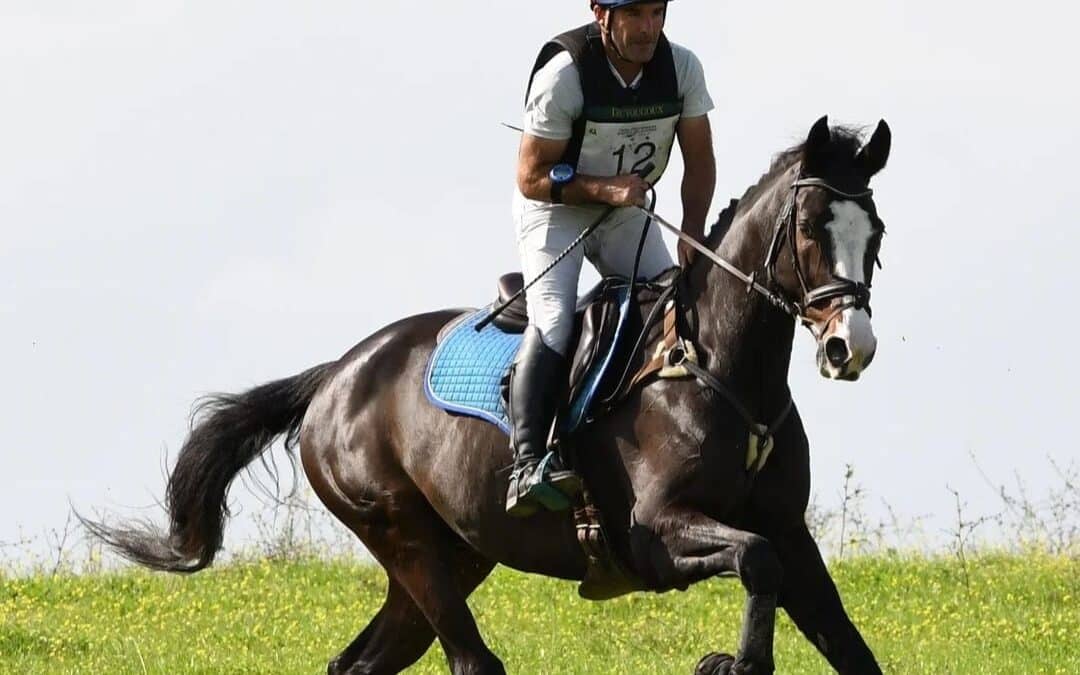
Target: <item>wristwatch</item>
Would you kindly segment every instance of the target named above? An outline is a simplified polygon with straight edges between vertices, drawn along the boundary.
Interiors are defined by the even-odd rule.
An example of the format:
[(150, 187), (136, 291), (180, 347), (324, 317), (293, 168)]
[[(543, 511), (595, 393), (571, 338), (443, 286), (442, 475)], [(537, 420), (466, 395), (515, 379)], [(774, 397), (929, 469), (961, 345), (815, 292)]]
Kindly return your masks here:
[(562, 204), (562, 191), (565, 186), (573, 180), (576, 174), (574, 167), (566, 163), (561, 163), (553, 166), (549, 173), (549, 177), (551, 181), (551, 202), (555, 204)]

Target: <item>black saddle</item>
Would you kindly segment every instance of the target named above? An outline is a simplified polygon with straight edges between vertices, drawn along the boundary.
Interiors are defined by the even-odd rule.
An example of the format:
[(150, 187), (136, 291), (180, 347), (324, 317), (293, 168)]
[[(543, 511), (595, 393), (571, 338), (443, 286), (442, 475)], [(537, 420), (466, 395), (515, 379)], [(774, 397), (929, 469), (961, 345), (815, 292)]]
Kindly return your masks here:
[[(636, 282), (633, 289), (634, 295), (624, 317), (622, 309), (623, 300), (630, 289), (627, 277), (607, 276), (578, 300), (571, 345), (574, 345), (567, 401), (577, 401), (582, 388), (591, 387), (596, 391), (588, 396), (590, 419), (613, 405), (625, 382), (647, 359), (641, 348), (649, 342), (650, 329), (663, 312), (654, 311), (659, 300), (673, 297), (680, 270), (676, 266), (650, 280)], [(492, 321), (495, 326), (507, 333), (523, 333), (528, 324), (528, 310), (524, 293)], [(496, 305), (500, 305), (520, 291), (524, 282), (522, 273), (508, 273), (499, 278)], [(598, 376), (587, 377), (602, 361), (607, 363), (597, 382), (592, 381)]]
[[(527, 303), (525, 294), (521, 294), (500, 314), (493, 320), (493, 324), (505, 332), (510, 333), (523, 333), (528, 323)], [(523, 275), (519, 272), (505, 274), (498, 279), (496, 306), (503, 304), (521, 290), (524, 285)], [(575, 320), (576, 324), (580, 322), (587, 307), (602, 294), (606, 283), (610, 283), (615, 280), (627, 281), (619, 277), (610, 277), (602, 280), (587, 293), (578, 300)]]

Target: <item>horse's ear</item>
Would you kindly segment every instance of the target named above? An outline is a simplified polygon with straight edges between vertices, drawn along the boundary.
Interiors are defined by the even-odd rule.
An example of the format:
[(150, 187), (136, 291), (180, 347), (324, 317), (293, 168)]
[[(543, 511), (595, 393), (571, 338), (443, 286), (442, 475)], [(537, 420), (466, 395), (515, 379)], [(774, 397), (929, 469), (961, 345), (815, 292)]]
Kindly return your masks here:
[(869, 142), (858, 152), (856, 159), (857, 163), (868, 179), (876, 174), (885, 167), (890, 153), (891, 145), (891, 129), (883, 118), (879, 123)]
[(821, 117), (811, 128), (804, 146), (804, 171), (811, 175), (815, 174), (821, 169), (820, 165), (827, 153), (831, 138), (827, 115)]

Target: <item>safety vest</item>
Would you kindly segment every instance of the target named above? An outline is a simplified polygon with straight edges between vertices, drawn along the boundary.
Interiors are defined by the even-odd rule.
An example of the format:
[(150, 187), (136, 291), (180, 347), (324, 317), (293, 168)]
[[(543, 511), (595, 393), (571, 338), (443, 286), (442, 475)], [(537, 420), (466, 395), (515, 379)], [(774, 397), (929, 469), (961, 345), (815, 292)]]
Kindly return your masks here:
[(662, 33), (653, 59), (645, 66), (637, 88), (624, 87), (611, 70), (603, 45), (599, 25), (595, 22), (557, 36), (543, 46), (530, 76), (529, 89), (537, 72), (562, 50), (569, 53), (578, 71), (584, 96), (582, 115), (574, 121), (572, 136), (560, 161), (573, 165), (579, 174), (606, 177), (637, 172), (651, 164), (655, 167), (644, 178), (652, 184), (657, 182), (666, 168), (676, 135), (676, 128), (684, 106), (679, 91), (671, 45)]

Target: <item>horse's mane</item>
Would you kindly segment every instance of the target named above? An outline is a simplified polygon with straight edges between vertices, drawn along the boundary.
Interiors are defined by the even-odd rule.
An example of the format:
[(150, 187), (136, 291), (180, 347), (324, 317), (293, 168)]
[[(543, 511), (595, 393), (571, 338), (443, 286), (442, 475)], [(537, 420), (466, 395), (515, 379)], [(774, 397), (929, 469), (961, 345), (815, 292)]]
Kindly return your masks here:
[[(723, 237), (739, 209), (753, 205), (761, 194), (772, 187), (775, 180), (797, 163), (805, 160), (806, 141), (778, 153), (774, 156), (767, 172), (754, 184), (748, 188), (738, 200), (732, 200), (731, 204), (720, 213), (717, 220), (711, 227), (707, 235), (707, 244), (714, 248)], [(831, 130), (829, 149), (829, 157), (836, 158), (853, 159), (863, 144), (864, 131), (861, 127), (845, 126), (833, 126)]]

